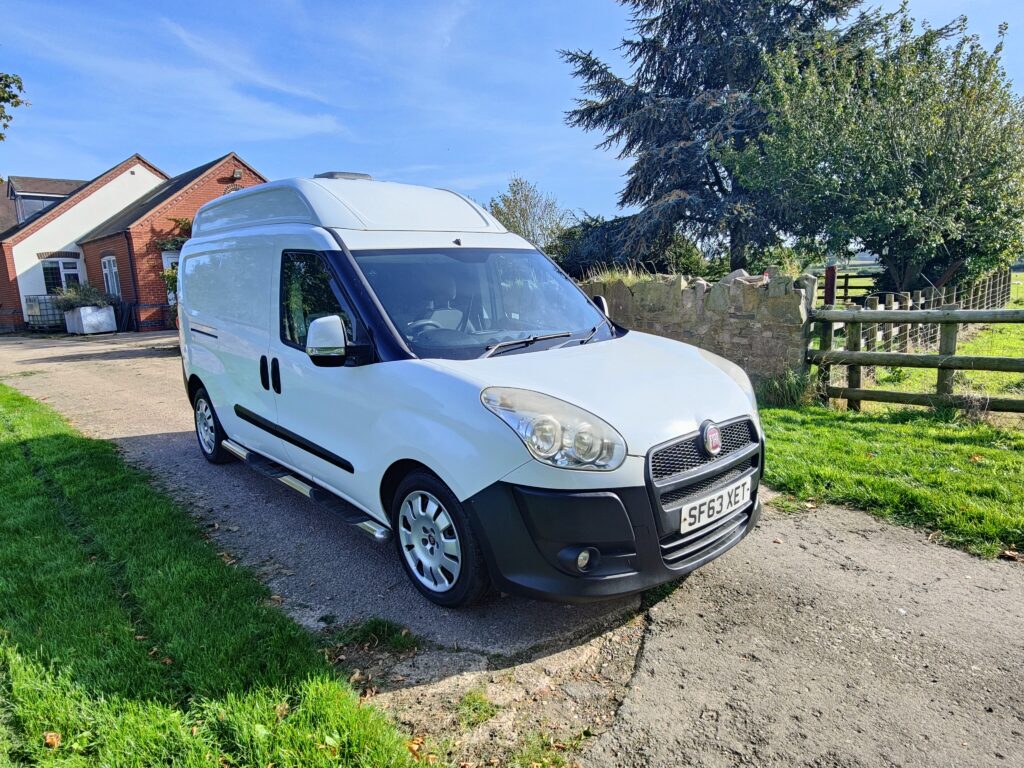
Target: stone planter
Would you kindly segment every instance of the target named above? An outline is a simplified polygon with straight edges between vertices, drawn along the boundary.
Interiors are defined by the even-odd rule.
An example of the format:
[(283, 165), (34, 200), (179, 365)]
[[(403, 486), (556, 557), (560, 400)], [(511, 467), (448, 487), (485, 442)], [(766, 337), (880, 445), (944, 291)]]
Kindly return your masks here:
[(116, 331), (116, 324), (113, 306), (99, 307), (89, 306), (66, 311), (64, 315), (67, 331), (73, 334), (85, 334), (108, 333)]

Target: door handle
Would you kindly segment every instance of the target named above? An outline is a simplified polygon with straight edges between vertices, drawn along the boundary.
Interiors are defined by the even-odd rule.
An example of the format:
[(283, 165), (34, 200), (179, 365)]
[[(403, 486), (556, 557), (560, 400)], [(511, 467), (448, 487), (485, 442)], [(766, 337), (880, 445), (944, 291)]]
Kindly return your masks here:
[(274, 392), (281, 395), (281, 385), (279, 363), (278, 359), (274, 358), (271, 362), (271, 381)]
[(270, 385), (268, 365), (268, 360), (266, 356), (261, 356), (260, 361), (260, 379), (262, 387), (266, 390), (270, 390)]

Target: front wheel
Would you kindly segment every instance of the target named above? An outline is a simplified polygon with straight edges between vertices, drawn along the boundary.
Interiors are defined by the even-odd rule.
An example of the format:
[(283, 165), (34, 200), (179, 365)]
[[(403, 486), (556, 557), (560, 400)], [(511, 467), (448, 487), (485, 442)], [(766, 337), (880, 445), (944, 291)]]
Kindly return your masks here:
[(411, 474), (399, 485), (392, 503), (392, 517), (395, 533), (394, 539), (405, 571), (419, 592), (434, 603), (447, 607), (465, 607), (480, 601), (490, 589), (490, 581), (480, 547), (462, 505), (444, 483), (428, 472), (419, 471)]
[(205, 389), (201, 388), (196, 393), (193, 401), (195, 422), (195, 430), (200, 449), (207, 461), (216, 464), (226, 463), (234, 458), (223, 446), (223, 442), (227, 438), (220, 423), (208, 394)]

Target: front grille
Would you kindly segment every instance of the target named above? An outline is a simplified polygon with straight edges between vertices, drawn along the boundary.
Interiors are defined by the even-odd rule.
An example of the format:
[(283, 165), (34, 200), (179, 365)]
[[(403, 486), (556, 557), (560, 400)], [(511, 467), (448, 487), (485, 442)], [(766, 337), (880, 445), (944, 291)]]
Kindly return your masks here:
[(665, 492), (660, 497), (662, 508), (669, 508), (688, 498), (702, 495), (712, 490), (726, 485), (740, 477), (743, 473), (756, 466), (756, 456), (720, 473), (691, 484)]
[(708, 457), (698, 446), (699, 434), (687, 436), (672, 444), (657, 450), (651, 456), (651, 477), (657, 481), (695, 469), (713, 461), (718, 461), (758, 440), (752, 421), (744, 419), (719, 426), (722, 436), (722, 449), (716, 457)]
[(667, 567), (681, 569), (701, 565), (727, 549), (743, 537), (754, 509), (752, 502), (720, 519), (715, 520), (695, 530), (680, 533), (680, 509), (685, 505), (733, 483), (746, 474), (750, 474), (756, 488), (761, 462), (760, 442), (754, 422), (747, 418), (739, 418), (719, 425), (722, 433), (722, 450), (718, 456), (708, 458), (699, 447), (699, 433), (686, 435), (666, 445), (653, 448), (648, 456), (648, 487), (659, 521), (661, 555)]
[(714, 521), (708, 525), (692, 531), (672, 534), (661, 539), (660, 547), (663, 560), (668, 567), (678, 569), (693, 565), (706, 558), (716, 556), (733, 545), (742, 538), (749, 522), (752, 505), (747, 506), (722, 519)]

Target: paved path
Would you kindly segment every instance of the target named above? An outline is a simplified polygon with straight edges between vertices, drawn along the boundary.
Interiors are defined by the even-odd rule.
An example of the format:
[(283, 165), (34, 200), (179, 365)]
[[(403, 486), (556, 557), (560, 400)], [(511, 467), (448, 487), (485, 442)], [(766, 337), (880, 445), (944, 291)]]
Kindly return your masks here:
[(726, 556), (694, 574), (684, 587), (655, 607), (631, 689), (619, 711), (616, 726), (592, 745), (586, 766), (811, 766), (815, 768), (859, 768), (869, 766), (1024, 766), (1024, 566), (1006, 562), (989, 562), (928, 542), (924, 534), (882, 522), (862, 512), (829, 507), (794, 515), (771, 510), (758, 532)]
[[(613, 726), (590, 743), (581, 761), (587, 766), (810, 766), (814, 768), (855, 768), (874, 766), (1024, 766), (1024, 566), (982, 560), (930, 543), (922, 533), (889, 525), (861, 512), (830, 507), (790, 515), (769, 508), (761, 527), (740, 546), (702, 570), (653, 609), (634, 677)], [(209, 467), (195, 448), (171, 334), (81, 340), (0, 337), (0, 380), (52, 404), (87, 434), (116, 439), (130, 459), (147, 467), (171, 490), (199, 510), (225, 547), (262, 572), (296, 618), (312, 626), (326, 613), (343, 620), (380, 614), (446, 644), (506, 654), (591, 631), (631, 610), (636, 602), (574, 608), (508, 598), (465, 614), (431, 607), (408, 586), (391, 550), (368, 542), (320, 509), (239, 465)]]
[(341, 623), (377, 616), (393, 620), (445, 646), (508, 655), (588, 633), (637, 607), (638, 598), (573, 607), (507, 596), (465, 612), (438, 608), (421, 597), (407, 580), (391, 544), (379, 545), (340, 521), (335, 515), (238, 462), (214, 467), (203, 460), (194, 438), (192, 415), (184, 392), (176, 334), (167, 332), (82, 338), (0, 337), (0, 380), (58, 409), (84, 434), (115, 440), (129, 460), (151, 471), (171, 492), (198, 511), (221, 546), (258, 571), (295, 619), (312, 628), (322, 628), (321, 616)]

